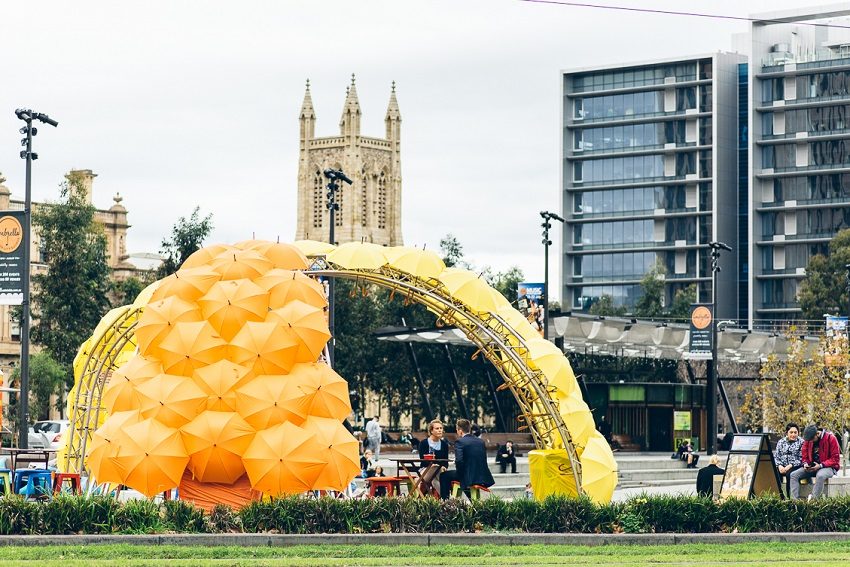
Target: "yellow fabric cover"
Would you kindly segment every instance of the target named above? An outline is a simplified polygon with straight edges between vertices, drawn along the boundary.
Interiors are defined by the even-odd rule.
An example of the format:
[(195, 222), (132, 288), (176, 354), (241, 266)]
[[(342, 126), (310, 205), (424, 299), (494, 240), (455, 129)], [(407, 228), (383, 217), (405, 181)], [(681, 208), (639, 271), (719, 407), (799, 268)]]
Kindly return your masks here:
[(535, 499), (541, 501), (550, 495), (557, 495), (576, 496), (577, 492), (575, 480), (567, 452), (562, 449), (545, 449), (543, 450), (533, 450), (528, 453), (531, 482)]

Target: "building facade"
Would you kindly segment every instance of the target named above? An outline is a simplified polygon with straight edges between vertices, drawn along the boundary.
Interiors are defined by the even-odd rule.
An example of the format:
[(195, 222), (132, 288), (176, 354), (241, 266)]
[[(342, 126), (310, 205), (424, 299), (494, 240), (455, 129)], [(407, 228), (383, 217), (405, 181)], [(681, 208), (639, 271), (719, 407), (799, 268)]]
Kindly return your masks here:
[(333, 137), (315, 137), (316, 116), (308, 83), (300, 115), (300, 151), (298, 177), (297, 224), (296, 240), (308, 239), (328, 242), (330, 238), (330, 221), (326, 193), (327, 179), (322, 175), (325, 169), (342, 169), (353, 182), (350, 186), (342, 183), (336, 199), (340, 207), (335, 216), (335, 243), (364, 241), (389, 246), (401, 245), (401, 177), (400, 144), (401, 117), (393, 84), (385, 120), (385, 138), (361, 136), (361, 111), (353, 74), (352, 81), (348, 88), (340, 124), (340, 135)]
[[(572, 310), (585, 311), (603, 296), (610, 296), (615, 305), (632, 309), (641, 294), (640, 279), (658, 263), (665, 269), (665, 301), (670, 302), (678, 291), (696, 284), (698, 301), (711, 301), (711, 266), (708, 243), (717, 239), (737, 249), (737, 127), (738, 65), (745, 60), (739, 54), (719, 53), (704, 56), (598, 68), (569, 70), (562, 73), (563, 116), (562, 165), (563, 215), (566, 220), (563, 236), (563, 299)], [(718, 293), (730, 300), (722, 302), (717, 316), (730, 318), (738, 314), (736, 261), (730, 260), (718, 281)]]
[[(837, 232), (850, 227), (850, 28), (850, 10), (843, 6), (812, 12), (812, 8), (758, 15), (751, 25), (749, 75), (750, 190), (749, 211), (750, 254), (749, 310), (754, 320), (799, 318), (798, 290), (810, 258), (818, 253), (827, 254), (829, 242)], [(806, 25), (813, 22), (832, 23), (837, 27)]]

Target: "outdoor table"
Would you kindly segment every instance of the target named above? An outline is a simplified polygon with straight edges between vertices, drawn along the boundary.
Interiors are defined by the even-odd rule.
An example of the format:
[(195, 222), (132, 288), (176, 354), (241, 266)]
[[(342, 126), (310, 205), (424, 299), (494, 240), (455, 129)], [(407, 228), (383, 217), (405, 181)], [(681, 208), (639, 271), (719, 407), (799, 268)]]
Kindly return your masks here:
[(17, 469), (18, 461), (23, 461), (27, 463), (44, 463), (44, 469), (48, 469), (48, 466), (51, 454), (55, 454), (56, 450), (41, 449), (5, 448), (0, 449), (0, 456), (8, 456), (11, 461), (7, 463), (7, 467), (13, 471)]
[(434, 488), (431, 481), (438, 476), (439, 472), (432, 469), (443, 467), (449, 468), (449, 459), (422, 459), (418, 457), (407, 457), (403, 458), (388, 459), (397, 463), (397, 477), (407, 478), (409, 489), (409, 495), (416, 497), (430, 495), (439, 496)]

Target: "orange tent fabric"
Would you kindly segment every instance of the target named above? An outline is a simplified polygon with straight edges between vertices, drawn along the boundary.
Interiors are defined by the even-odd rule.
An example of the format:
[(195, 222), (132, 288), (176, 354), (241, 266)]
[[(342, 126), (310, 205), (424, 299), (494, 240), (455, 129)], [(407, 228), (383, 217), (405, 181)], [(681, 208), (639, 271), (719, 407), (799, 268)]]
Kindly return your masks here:
[(252, 501), (260, 500), (262, 493), (253, 489), (247, 476), (244, 475), (232, 484), (203, 482), (193, 477), (191, 472), (187, 469), (184, 473), (179, 486), (180, 499), (190, 502), (210, 513), (217, 504), (225, 504), (236, 511)]

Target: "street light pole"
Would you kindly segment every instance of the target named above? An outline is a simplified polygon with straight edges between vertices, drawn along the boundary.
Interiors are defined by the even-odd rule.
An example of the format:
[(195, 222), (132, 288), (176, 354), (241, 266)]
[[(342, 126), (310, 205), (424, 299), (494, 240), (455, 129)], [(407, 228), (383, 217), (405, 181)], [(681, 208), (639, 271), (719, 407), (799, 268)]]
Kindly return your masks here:
[(554, 213), (547, 211), (541, 211), (540, 214), (544, 221), (541, 225), (543, 228), (544, 260), (544, 290), (542, 303), (543, 315), (543, 338), (548, 340), (549, 298), (549, 246), (553, 243), (549, 238), (549, 231), (551, 228), (551, 220), (556, 220), (565, 223), (564, 219), (560, 216)]
[(29, 412), (28, 404), (29, 380), (30, 319), (31, 313), (30, 301), (31, 221), (31, 197), (32, 161), (38, 159), (38, 154), (32, 151), (32, 139), (37, 133), (37, 129), (31, 125), (34, 119), (54, 127), (58, 126), (58, 122), (51, 119), (47, 114), (36, 113), (29, 109), (18, 109), (14, 112), (20, 120), (24, 121), (26, 125), (20, 129), (20, 133), (26, 136), (20, 143), (27, 148), (19, 153), (20, 157), (26, 161), (25, 184), (25, 203), (24, 208), (22, 270), (21, 278), (22, 294), (20, 330), (21, 336), (21, 363), (19, 405), (19, 447), (24, 449), (28, 448), (28, 434)]
[(711, 302), (712, 308), (712, 337), (711, 364), (708, 376), (708, 393), (707, 438), (706, 448), (709, 455), (716, 453), (717, 449), (717, 399), (718, 387), (717, 354), (718, 331), (717, 318), (717, 273), (722, 270), (719, 264), (720, 250), (732, 251), (731, 247), (721, 241), (709, 242), (711, 262), (712, 280), (712, 298)]
[[(339, 205), (336, 201), (336, 192), (341, 190), (338, 181), (343, 181), (351, 185), (353, 181), (340, 170), (327, 169), (322, 173), (329, 181), (327, 187), (327, 208), (330, 214), (329, 243), (335, 246), (335, 217), (336, 213), (339, 209)], [(328, 344), (328, 363), (332, 368), (334, 363), (335, 329), (335, 282), (332, 276), (328, 283), (329, 306), (328, 321), (331, 338)]]

